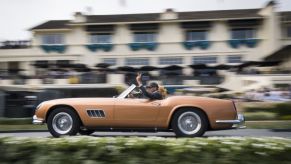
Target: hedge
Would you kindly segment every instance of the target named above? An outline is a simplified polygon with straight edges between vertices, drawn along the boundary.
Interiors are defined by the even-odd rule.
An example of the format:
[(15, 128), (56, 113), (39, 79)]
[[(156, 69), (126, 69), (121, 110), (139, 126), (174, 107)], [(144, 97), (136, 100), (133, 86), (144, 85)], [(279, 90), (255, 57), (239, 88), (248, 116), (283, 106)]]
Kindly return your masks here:
[(7, 125), (19, 125), (28, 124), (32, 124), (32, 119), (31, 117), (25, 118), (6, 118), (0, 117), (0, 124)]
[(247, 112), (243, 113), (244, 116), (246, 121), (264, 120), (275, 120), (277, 119), (277, 115), (276, 113), (268, 112)]
[(275, 163), (286, 164), (291, 162), (291, 139), (277, 138), (242, 138), (238, 137), (232, 138), (221, 138), (217, 137), (205, 138), (190, 138), (186, 139), (164, 138), (153, 137), (145, 138), (132, 138), (92, 137), (76, 136), (78, 137), (55, 138), (0, 138), (0, 163), (27, 163), (31, 164), (46, 163), (84, 163), (88, 164), (95, 163), (147, 163), (151, 164), (160, 163), (166, 164), (191, 163), (220, 163), (229, 164), (234, 163), (243, 164), (254, 163), (258, 164)]
[(251, 107), (246, 107), (244, 110), (244, 112), (248, 113), (263, 112), (270, 112), (276, 114), (276, 119), (285, 120), (289, 120), (291, 117), (291, 102), (287, 102), (289, 103), (280, 103), (272, 105), (268, 107), (263, 107), (265, 106), (259, 107), (261, 106)]

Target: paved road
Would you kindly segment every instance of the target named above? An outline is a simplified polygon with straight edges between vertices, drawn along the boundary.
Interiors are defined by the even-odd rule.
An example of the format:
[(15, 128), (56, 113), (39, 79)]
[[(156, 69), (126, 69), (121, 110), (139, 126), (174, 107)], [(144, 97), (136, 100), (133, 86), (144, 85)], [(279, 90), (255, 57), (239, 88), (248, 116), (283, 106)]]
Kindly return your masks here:
[[(233, 137), (237, 136), (250, 137), (280, 137), (291, 138), (291, 129), (287, 130), (280, 130), (260, 129), (236, 129), (238, 130), (233, 130), (213, 131), (207, 132), (203, 135), (206, 137)], [(124, 132), (96, 132), (91, 135), (91, 136), (96, 137), (117, 136), (126, 136), (124, 137), (131, 136), (135, 136), (144, 137), (149, 136), (170, 137), (175, 137), (174, 133), (167, 132), (149, 133), (144, 133), (130, 132), (132, 133)], [(49, 132), (20, 132), (14, 133), (16, 132), (12, 133), (0, 133), (0, 137), (3, 136), (7, 136), (26, 137), (47, 137), (51, 136)]]

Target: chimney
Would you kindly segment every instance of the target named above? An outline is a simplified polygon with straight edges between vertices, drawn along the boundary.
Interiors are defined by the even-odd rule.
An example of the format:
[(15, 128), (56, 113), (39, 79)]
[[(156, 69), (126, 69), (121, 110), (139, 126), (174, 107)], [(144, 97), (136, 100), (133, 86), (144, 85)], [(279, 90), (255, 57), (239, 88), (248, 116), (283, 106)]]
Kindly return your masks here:
[(178, 14), (173, 10), (175, 9), (169, 8), (164, 11), (166, 12), (161, 13), (160, 19), (163, 20), (171, 20), (178, 19)]
[(74, 20), (71, 22), (77, 23), (81, 23), (86, 22), (86, 18), (85, 15), (84, 15), (80, 12), (75, 12), (74, 16)]
[(260, 15), (264, 16), (268, 16), (272, 15), (275, 11), (275, 8), (277, 3), (275, 1), (271, 0), (272, 1), (267, 2), (265, 6), (262, 8), (261, 9), (258, 13)]
[(168, 10), (167, 8), (165, 12), (173, 12), (175, 11), (171, 8), (168, 8)]

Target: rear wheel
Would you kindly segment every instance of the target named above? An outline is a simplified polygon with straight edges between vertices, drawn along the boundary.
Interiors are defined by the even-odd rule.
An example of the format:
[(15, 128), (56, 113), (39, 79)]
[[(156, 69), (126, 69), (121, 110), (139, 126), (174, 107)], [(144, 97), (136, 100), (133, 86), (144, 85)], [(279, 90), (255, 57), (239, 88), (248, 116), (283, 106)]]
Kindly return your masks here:
[(177, 111), (174, 115), (171, 124), (173, 130), (178, 137), (198, 137), (203, 135), (207, 129), (208, 125), (208, 121), (205, 115), (202, 111), (189, 109), (184, 109)]
[(47, 124), (49, 132), (55, 137), (58, 137), (66, 135), (76, 135), (80, 127), (80, 121), (78, 116), (73, 110), (66, 108), (57, 108), (50, 113), (48, 117)]

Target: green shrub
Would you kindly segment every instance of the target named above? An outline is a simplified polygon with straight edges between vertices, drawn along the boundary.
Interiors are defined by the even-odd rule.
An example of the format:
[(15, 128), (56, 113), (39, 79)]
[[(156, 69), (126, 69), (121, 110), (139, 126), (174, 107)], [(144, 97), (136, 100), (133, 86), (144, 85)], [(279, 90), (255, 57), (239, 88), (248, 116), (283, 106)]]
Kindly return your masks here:
[(0, 118), (0, 124), (9, 125), (17, 125), (28, 124), (32, 124), (32, 118), (30, 117), (28, 118)]
[(284, 115), (286, 116), (281, 116), (280, 119), (283, 120), (291, 120), (291, 115)]
[(286, 115), (291, 115), (291, 103), (289, 102), (287, 103), (279, 103), (269, 107), (258, 107), (260, 106), (252, 107), (246, 107), (244, 110), (244, 112), (248, 113), (263, 112), (269, 112), (277, 114), (277, 115), (279, 119)]
[(245, 119), (247, 121), (262, 120), (273, 120), (277, 119), (277, 115), (276, 113), (268, 112), (251, 112), (247, 113), (244, 113)]
[(171, 164), (184, 163), (182, 164), (205, 163), (223, 163), (228, 164), (232, 163), (241, 164), (264, 164), (275, 163), (286, 164), (291, 162), (291, 139), (275, 138), (242, 138), (238, 137), (234, 138), (193, 138), (189, 139), (159, 138), (155, 137), (149, 138), (107, 138), (103, 137), (99, 138), (93, 137), (70, 137), (68, 138), (60, 138), (56, 139), (48, 138), (0, 138), (0, 159), (1, 163), (29, 163), (33, 164), (44, 163), (116, 163), (134, 163), (147, 163), (152, 164), (156, 163)]
[(284, 103), (276, 104), (273, 110), (275, 111), (277, 110), (279, 115), (282, 116), (287, 115), (291, 115), (291, 104), (290, 102), (288, 103)]
[(245, 124), (247, 128), (252, 129), (284, 129), (284, 131), (290, 129), (291, 125), (291, 121), (246, 121), (246, 123)]

